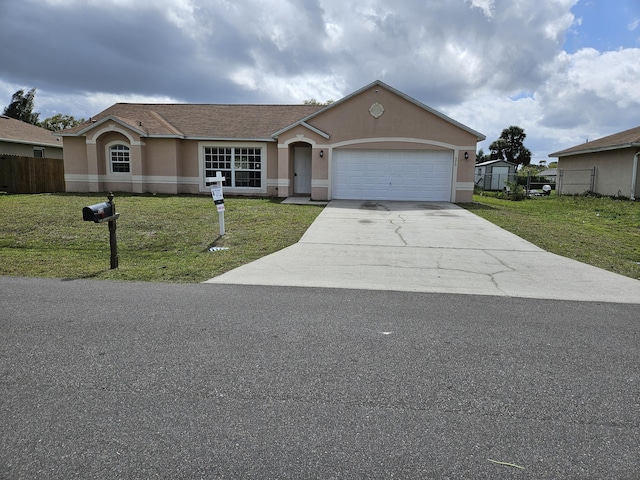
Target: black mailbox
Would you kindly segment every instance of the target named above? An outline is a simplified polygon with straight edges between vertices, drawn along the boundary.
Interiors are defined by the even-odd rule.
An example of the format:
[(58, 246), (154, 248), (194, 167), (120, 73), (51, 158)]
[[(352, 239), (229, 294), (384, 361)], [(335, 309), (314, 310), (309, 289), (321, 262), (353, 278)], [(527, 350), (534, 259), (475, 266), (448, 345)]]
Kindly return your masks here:
[(82, 211), (84, 221), (92, 221), (96, 223), (100, 223), (112, 220), (117, 217), (113, 212), (113, 207), (112, 203), (106, 202), (97, 204), (82, 208), (84, 209)]

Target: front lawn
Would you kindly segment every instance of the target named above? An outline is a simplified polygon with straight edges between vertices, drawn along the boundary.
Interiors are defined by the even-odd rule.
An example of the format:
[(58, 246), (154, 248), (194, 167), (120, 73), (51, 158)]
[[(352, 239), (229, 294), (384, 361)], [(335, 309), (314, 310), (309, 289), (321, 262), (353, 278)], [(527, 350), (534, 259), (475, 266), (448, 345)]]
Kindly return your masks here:
[[(218, 215), (211, 196), (172, 196), (116, 194), (114, 202), (121, 216), (117, 221), (119, 268), (111, 271), (108, 225), (82, 221), (82, 207), (106, 201), (106, 195), (41, 194), (37, 195), (0, 195), (0, 275), (103, 279), (170, 282), (200, 282), (296, 243), (323, 208), (312, 205), (287, 205), (273, 199), (239, 198), (225, 198), (225, 236), (220, 238)], [(213, 246), (229, 249), (209, 252)]]
[(509, 201), (486, 196), (474, 195), (474, 203), (461, 206), (505, 229), (527, 240), (548, 251), (633, 278), (640, 279), (640, 203), (603, 197), (565, 196), (536, 197), (522, 201)]

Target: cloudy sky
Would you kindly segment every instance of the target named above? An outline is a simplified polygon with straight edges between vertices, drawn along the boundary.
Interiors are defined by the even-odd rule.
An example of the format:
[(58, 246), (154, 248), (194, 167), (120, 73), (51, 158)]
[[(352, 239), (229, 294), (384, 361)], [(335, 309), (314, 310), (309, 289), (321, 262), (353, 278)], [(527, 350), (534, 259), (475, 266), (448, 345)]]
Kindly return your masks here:
[(526, 146), (532, 151), (534, 164), (552, 152), (640, 125), (640, 0), (303, 0), (0, 0), (0, 107), (5, 108), (16, 90), (36, 88), (36, 109), (42, 119), (60, 113), (86, 119), (116, 102), (262, 103), (300, 103), (306, 99), (336, 100), (378, 79), (488, 136), (480, 146), (486, 150), (506, 126), (519, 125), (527, 132)]

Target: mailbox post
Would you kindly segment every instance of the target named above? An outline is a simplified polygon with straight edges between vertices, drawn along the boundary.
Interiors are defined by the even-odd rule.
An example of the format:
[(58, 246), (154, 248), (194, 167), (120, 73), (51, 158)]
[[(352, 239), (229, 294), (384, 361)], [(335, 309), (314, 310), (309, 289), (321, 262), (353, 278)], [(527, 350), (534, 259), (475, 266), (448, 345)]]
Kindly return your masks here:
[(118, 254), (117, 249), (116, 226), (116, 222), (119, 215), (116, 212), (115, 206), (113, 203), (114, 194), (110, 191), (108, 195), (108, 200), (112, 207), (112, 211), (114, 218), (108, 221), (109, 230), (110, 234), (110, 269), (118, 269)]
[(116, 232), (116, 221), (119, 215), (116, 211), (115, 205), (113, 202), (113, 193), (109, 192), (107, 199), (109, 201), (82, 208), (83, 220), (88, 221), (92, 221), (95, 223), (101, 223), (108, 222), (110, 235), (111, 265), (111, 269), (115, 269), (118, 268), (118, 258)]

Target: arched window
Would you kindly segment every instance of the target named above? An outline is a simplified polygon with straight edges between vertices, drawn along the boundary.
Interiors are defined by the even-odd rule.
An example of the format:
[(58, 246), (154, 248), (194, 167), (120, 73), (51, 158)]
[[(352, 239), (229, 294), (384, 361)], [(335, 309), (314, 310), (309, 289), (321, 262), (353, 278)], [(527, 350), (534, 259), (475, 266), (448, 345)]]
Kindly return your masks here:
[(130, 150), (128, 146), (121, 144), (117, 144), (109, 147), (109, 156), (111, 168), (111, 172), (116, 173), (128, 173), (131, 171), (130, 162)]

